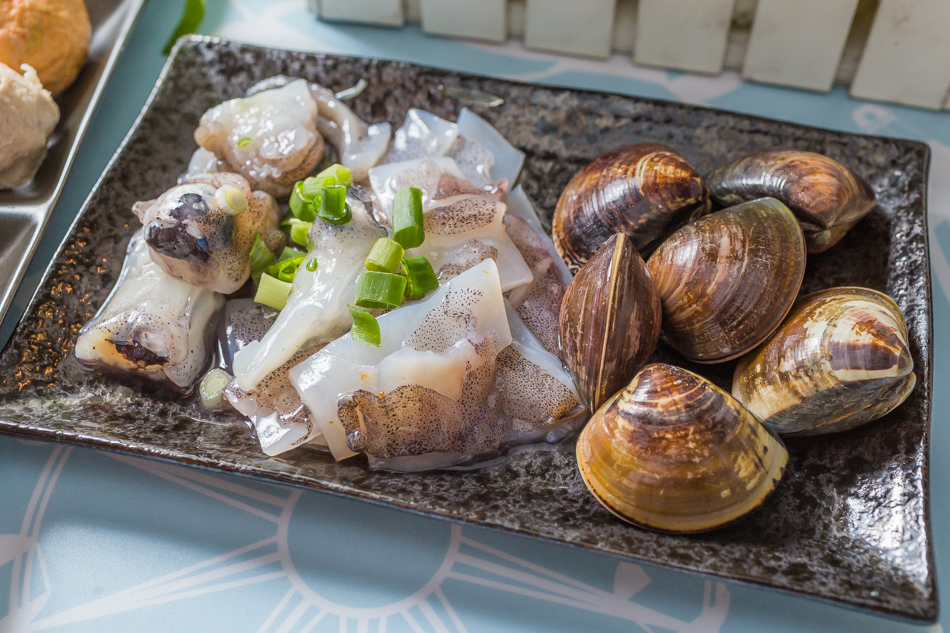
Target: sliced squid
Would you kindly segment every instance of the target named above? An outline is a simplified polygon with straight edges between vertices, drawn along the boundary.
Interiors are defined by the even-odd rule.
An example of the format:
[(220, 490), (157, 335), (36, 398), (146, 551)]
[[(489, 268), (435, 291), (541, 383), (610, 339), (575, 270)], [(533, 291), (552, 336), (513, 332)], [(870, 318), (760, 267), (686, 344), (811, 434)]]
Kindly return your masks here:
[(420, 247), (407, 250), (407, 255), (414, 256), (423, 255), (428, 259), (441, 282), (446, 281), (487, 257), (498, 263), (503, 291), (508, 292), (533, 283), (534, 277), (517, 248), (505, 231), (504, 220), (506, 205), (499, 200), (500, 192), (490, 193), (476, 188), (464, 178), (453, 159), (444, 158), (424, 159), (382, 165), (370, 171), (370, 181), (384, 214), (391, 216), (393, 199), (398, 191), (409, 186), (418, 187), (423, 193), (424, 225), (426, 239)]
[(227, 165), (212, 152), (202, 147), (198, 147), (192, 154), (185, 172), (178, 179), (178, 185), (196, 178), (194, 177), (210, 174), (230, 171)]
[(507, 194), (508, 208), (504, 220), (507, 233), (520, 252), (533, 274), (534, 282), (521, 287), (509, 294), (508, 298), (527, 327), (550, 353), (559, 355), (558, 332), (558, 323), (560, 307), (564, 293), (572, 278), (571, 273), (558, 255), (551, 239), (543, 230), (531, 203), (520, 186)]
[(453, 159), (466, 180), (481, 189), (505, 189), (516, 180), (524, 160), (524, 154), (509, 144), (492, 126), (469, 110), (463, 109), (456, 124), (422, 110), (410, 109), (402, 126), (397, 130), (386, 162), (398, 162), (428, 158), (448, 157)]
[(371, 467), (399, 470), (418, 470), (451, 466), (476, 456), (497, 454), (510, 434), (510, 425), (500, 414), (497, 398), (489, 398), (495, 391), (496, 356), (512, 342), (496, 265), (489, 259), (457, 277), (424, 300), (404, 306), (378, 318), (382, 343), (380, 348), (353, 340), (348, 334), (336, 340), (290, 371), (290, 377), (335, 458), (343, 459), (363, 451), (369, 456)]
[[(354, 196), (348, 196), (347, 200), (352, 212), (352, 220), (344, 225), (332, 225), (319, 220), (314, 222), (310, 235), (313, 247), (299, 267), (286, 305), (276, 319), (274, 324), (260, 341), (252, 342), (234, 355), (234, 375), (238, 386), (246, 392), (253, 392), (266, 376), (288, 361), (304, 346), (328, 342), (340, 336), (350, 328), (352, 321), (346, 304), (354, 304), (357, 280), (363, 269), (366, 258), (378, 238), (385, 235), (385, 231), (378, 226), (366, 206)], [(312, 259), (316, 259), (316, 270), (311, 272), (308, 267)]]
[(316, 425), (311, 434), (319, 432), (337, 460), (362, 452), (367, 455), (371, 468), (406, 471), (453, 467), (481, 462), (512, 446), (539, 441), (555, 442), (578, 430), (587, 417), (573, 383), (556, 358), (543, 348), (503, 299), (497, 267), (490, 258), (463, 272), (425, 300), (401, 307), (378, 318), (382, 342), (379, 348), (342, 336), (290, 371), (290, 377)]
[[(231, 173), (218, 173), (197, 176), (189, 182), (173, 187), (154, 200), (135, 203), (132, 211), (144, 225), (144, 235), (152, 260), (168, 274), (188, 283), (226, 294), (234, 293), (246, 282), (250, 274), (249, 254), (256, 234), (277, 230), (280, 214), (276, 202), (270, 195), (260, 191), (252, 191), (247, 181), (240, 175)], [(238, 212), (230, 204), (243, 204), (245, 208)]]
[[(232, 380), (225, 389), (225, 396), (233, 407), (251, 421), (263, 450), (268, 454), (277, 454), (298, 446), (305, 442), (312, 428), (308, 412), (289, 380), (288, 371), (320, 348), (316, 347), (299, 350), (289, 361), (266, 376), (252, 393), (245, 392)], [(234, 354), (254, 341), (259, 341), (272, 326), (278, 313), (271, 308), (256, 303), (250, 299), (229, 300), (225, 306), (224, 331), (219, 342), (226, 369), (232, 369)]]
[(311, 83), (310, 87), (313, 97), (320, 105), (320, 115), (318, 119), (318, 129), (337, 150), (340, 156), (340, 162), (352, 172), (354, 181), (361, 182), (365, 180), (370, 169), (379, 163), (387, 152), (392, 134), (391, 125), (387, 122), (368, 125), (331, 91), (317, 84)]
[(201, 372), (210, 362), (214, 331), (214, 320), (224, 302), (223, 297), (209, 289), (194, 286), (170, 276), (151, 260), (142, 230), (133, 235), (128, 247), (126, 258), (115, 287), (106, 302), (99, 311), (80, 331), (75, 350), (76, 357), (84, 366), (95, 369), (109, 368), (169, 382), (183, 391), (190, 391)]
[(317, 129), (318, 107), (305, 80), (294, 80), (283, 86), (261, 91), (250, 96), (226, 101), (208, 110), (201, 118), (194, 136), (199, 146), (211, 152), (227, 165), (228, 171), (239, 173), (247, 179), (253, 189), (264, 191), (278, 197), (289, 194), (294, 183), (309, 175), (319, 163), (324, 154), (324, 141)]
[(587, 419), (587, 410), (581, 402), (572, 379), (562, 366), (559, 358), (544, 347), (510, 305), (506, 303), (507, 316), (513, 342), (498, 355), (498, 386), (504, 412), (511, 419), (511, 431), (506, 442), (507, 447), (543, 441), (553, 443), (580, 431)]

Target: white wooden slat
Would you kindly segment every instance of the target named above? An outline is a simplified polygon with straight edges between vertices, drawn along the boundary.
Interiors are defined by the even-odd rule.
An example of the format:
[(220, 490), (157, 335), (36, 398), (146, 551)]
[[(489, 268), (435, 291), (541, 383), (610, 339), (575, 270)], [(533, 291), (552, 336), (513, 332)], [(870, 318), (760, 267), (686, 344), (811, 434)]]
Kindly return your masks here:
[(405, 20), (410, 23), (417, 24), (421, 22), (421, 15), (420, 0), (404, 0), (403, 4), (404, 6)]
[(832, 86), (859, 0), (759, 0), (742, 70), (742, 78), (827, 92)]
[(523, 39), (525, 26), (525, 17), (526, 11), (525, 4), (525, 0), (508, 0), (507, 7), (507, 21), (508, 35), (514, 37)]
[(427, 33), (452, 37), (486, 40), (497, 42), (505, 41), (507, 35), (506, 22), (506, 0), (479, 0), (475, 3), (471, 0), (421, 0), (421, 22), (423, 31)]
[(732, 17), (734, 0), (639, 0), (634, 60), (638, 64), (663, 67), (703, 73), (721, 73), (729, 28)]
[(616, 52), (632, 53), (634, 45), (636, 33), (637, 0), (617, 0), (612, 37), (612, 49)]
[(869, 38), (851, 88), (851, 95), (855, 97), (895, 102), (922, 107), (937, 109), (943, 105), (950, 82), (950, 0), (881, 0)]
[(320, 0), (320, 15), (322, 19), (330, 21), (356, 22), (392, 26), (401, 26), (404, 22), (403, 6), (401, 0)]
[(525, 34), (525, 43), (526, 47), (596, 57), (608, 57), (611, 51), (614, 17), (616, 0), (527, 0), (526, 7)]

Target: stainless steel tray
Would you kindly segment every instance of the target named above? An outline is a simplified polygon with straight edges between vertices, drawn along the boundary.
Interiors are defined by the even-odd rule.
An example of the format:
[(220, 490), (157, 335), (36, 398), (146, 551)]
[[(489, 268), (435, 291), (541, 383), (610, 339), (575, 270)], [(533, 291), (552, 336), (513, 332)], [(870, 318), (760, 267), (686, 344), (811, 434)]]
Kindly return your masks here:
[(75, 82), (56, 99), (61, 111), (61, 119), (51, 138), (48, 154), (32, 183), (14, 190), (0, 191), (0, 285), (0, 322), (5, 316), (57, 202), (83, 137), (118, 58), (134, 26), (145, 0), (85, 0), (93, 30), (88, 59)]

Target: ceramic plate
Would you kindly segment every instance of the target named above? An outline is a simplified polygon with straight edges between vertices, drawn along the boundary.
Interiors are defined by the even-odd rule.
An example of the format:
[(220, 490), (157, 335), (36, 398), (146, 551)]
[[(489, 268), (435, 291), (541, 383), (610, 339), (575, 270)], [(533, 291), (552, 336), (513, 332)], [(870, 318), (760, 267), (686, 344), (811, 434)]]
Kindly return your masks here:
[[(607, 94), (514, 83), (392, 62), (275, 51), (202, 38), (183, 39), (166, 67), (140, 120), (92, 193), (0, 361), (0, 431), (159, 458), (362, 499), (456, 521), (482, 525), (635, 560), (779, 589), (912, 620), (935, 621), (937, 598), (928, 507), (928, 461), (932, 358), (931, 304), (925, 202), (928, 150), (921, 143), (840, 133), (701, 108)], [(810, 257), (803, 290), (859, 284), (884, 291), (899, 303), (907, 319), (918, 385), (908, 400), (888, 417), (850, 432), (820, 438), (788, 440), (790, 459), (786, 478), (764, 506), (734, 526), (706, 535), (680, 536), (649, 533), (618, 521), (590, 497), (576, 470), (573, 444), (513, 455), (503, 464), (468, 473), (397, 474), (370, 472), (359, 458), (339, 463), (309, 448), (266, 458), (244, 423), (203, 413), (192, 401), (180, 401), (82, 372), (71, 355), (79, 328), (94, 314), (116, 280), (128, 240), (138, 223), (128, 210), (136, 200), (153, 198), (176, 182), (195, 146), (191, 135), (202, 112), (224, 99), (238, 96), (257, 80), (280, 73), (305, 77), (339, 91), (365, 78), (369, 86), (351, 105), (365, 120), (400, 123), (410, 107), (424, 108), (453, 121), (462, 106), (473, 108), (527, 154), (522, 182), (548, 227), (560, 191), (578, 169), (604, 151), (632, 141), (656, 141), (677, 149), (704, 173), (726, 161), (754, 151), (795, 148), (821, 152), (838, 159), (867, 179), (878, 194), (879, 206), (830, 251)], [(474, 90), (504, 99), (496, 108), (458, 100)], [(729, 385), (733, 364), (700, 368), (720, 384)], [(657, 356), (696, 369), (662, 348)]]

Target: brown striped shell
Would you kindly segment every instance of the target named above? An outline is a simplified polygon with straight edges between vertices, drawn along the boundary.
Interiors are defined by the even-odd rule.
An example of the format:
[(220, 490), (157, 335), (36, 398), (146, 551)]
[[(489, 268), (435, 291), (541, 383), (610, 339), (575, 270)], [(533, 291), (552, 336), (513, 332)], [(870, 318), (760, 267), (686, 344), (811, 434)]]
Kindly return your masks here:
[(796, 298), (805, 271), (806, 253), (802, 231), (790, 210), (778, 200), (763, 198), (711, 214), (678, 230), (657, 249), (647, 263), (663, 306), (663, 330), (670, 344), (683, 355), (697, 362), (719, 362), (738, 357), (764, 341), (781, 323)]
[(597, 411), (580, 435), (576, 449), (579, 468), (586, 485), (602, 505), (623, 520), (646, 528), (669, 532), (699, 532), (714, 529), (738, 519), (760, 505), (781, 479), (788, 455), (783, 444), (728, 394), (702, 377), (672, 365), (650, 364), (643, 368), (626, 387)]
[(850, 228), (875, 206), (875, 193), (864, 180), (836, 161), (821, 154), (794, 150), (759, 153), (737, 160), (716, 170), (708, 176), (707, 180), (713, 200), (722, 205), (729, 206), (761, 197), (773, 197), (785, 203), (798, 218), (804, 231), (809, 252), (822, 252), (837, 243)]
[(908, 332), (900, 309), (890, 297), (874, 290), (845, 286), (821, 291), (800, 298), (783, 324), (767, 342), (740, 360), (734, 376), (732, 394), (775, 432), (782, 434), (809, 435), (846, 430), (884, 416), (904, 401), (915, 387), (914, 364), (908, 348)]
[(613, 233), (622, 232), (630, 234), (637, 249), (645, 258), (671, 233), (688, 222), (708, 212), (710, 208), (707, 188), (701, 176), (685, 159), (669, 148), (656, 144), (632, 144), (603, 154), (575, 175), (561, 194), (554, 214), (552, 231), (556, 248), (574, 274), (600, 247)]
[(653, 281), (629, 236), (619, 233), (607, 240), (604, 246), (575, 276), (565, 292), (559, 316), (559, 339), (561, 354), (582, 399), (591, 411), (624, 386), (653, 353), (660, 333), (661, 306), (655, 290)]

